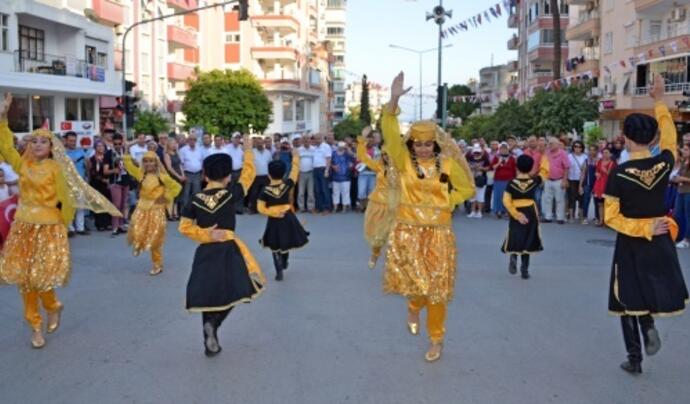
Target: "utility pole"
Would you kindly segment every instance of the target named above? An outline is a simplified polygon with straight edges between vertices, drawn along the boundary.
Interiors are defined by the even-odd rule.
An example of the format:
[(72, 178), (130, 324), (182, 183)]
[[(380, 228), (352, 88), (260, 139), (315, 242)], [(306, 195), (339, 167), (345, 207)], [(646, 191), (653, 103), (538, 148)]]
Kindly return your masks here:
[(446, 124), (447, 112), (445, 106), (447, 102), (446, 98), (447, 96), (446, 87), (443, 83), (442, 78), (442, 59), (443, 37), (442, 33), (444, 24), (447, 18), (452, 18), (452, 10), (446, 10), (443, 6), (443, 1), (439, 0), (439, 4), (433, 9), (431, 13), (427, 12), (426, 19), (428, 21), (433, 19), (439, 28), (438, 33), (438, 77), (437, 81), (438, 89), (437, 112), (437, 117), (440, 121), (441, 127), (445, 130)]

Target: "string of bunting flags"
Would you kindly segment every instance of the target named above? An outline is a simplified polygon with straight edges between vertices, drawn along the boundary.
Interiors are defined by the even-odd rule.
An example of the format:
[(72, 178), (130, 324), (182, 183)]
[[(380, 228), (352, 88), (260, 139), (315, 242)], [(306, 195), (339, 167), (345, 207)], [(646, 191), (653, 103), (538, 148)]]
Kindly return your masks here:
[(459, 23), (451, 26), (445, 29), (441, 32), (441, 35), (444, 39), (450, 36), (453, 36), (463, 31), (467, 31), (471, 28), (476, 28), (485, 23), (490, 23), (492, 19), (497, 19), (505, 14), (509, 16), (511, 8), (516, 7), (520, 0), (502, 0), (502, 3), (498, 3), (494, 6), (490, 7), (486, 10)]
[[(664, 57), (668, 54), (678, 53), (679, 48), (679, 44), (677, 40), (674, 40), (657, 46), (656, 49), (652, 47), (645, 52), (639, 53), (638, 55), (629, 57), (627, 61), (622, 59), (617, 62), (614, 62), (604, 66), (603, 68), (605, 75), (610, 75), (614, 69), (626, 69), (623, 71), (631, 71), (639, 64), (646, 63), (648, 59), (659, 57)], [(680, 38), (680, 40), (686, 49), (690, 49), (690, 36), (685, 36)]]

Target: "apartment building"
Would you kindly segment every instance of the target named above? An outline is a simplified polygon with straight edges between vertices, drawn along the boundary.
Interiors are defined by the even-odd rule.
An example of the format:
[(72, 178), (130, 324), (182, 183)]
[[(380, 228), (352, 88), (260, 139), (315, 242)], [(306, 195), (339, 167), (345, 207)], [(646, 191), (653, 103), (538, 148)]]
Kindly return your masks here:
[(505, 101), (509, 98), (510, 94), (514, 94), (514, 89), (516, 84), (517, 78), (516, 72), (511, 70), (510, 64), (487, 67), (481, 69), (477, 93), (480, 100), (480, 114), (487, 115), (494, 113), (501, 102)]
[(0, 92), (13, 92), (14, 100), (8, 115), (10, 128), (17, 134), (27, 133), (47, 123), (51, 130), (59, 131), (67, 121), (82, 121), (88, 129), (98, 128), (101, 123), (100, 108), (112, 102), (120, 92), (120, 81), (115, 70), (114, 39), (110, 25), (118, 23), (118, 19), (95, 22), (84, 17), (83, 7), (91, 6), (99, 1), (29, 0), (18, 1), (0, 0)]
[[(390, 99), (390, 89), (386, 86), (376, 83), (368, 82), (369, 92), (369, 102), (370, 108), (375, 114), (379, 113), (384, 104)], [(352, 108), (360, 106), (363, 87), (361, 80), (359, 81), (355, 81), (347, 86), (346, 95), (346, 101), (345, 103), (348, 111)], [(379, 117), (378, 116), (372, 116), (373, 120)]]
[(320, 37), (332, 43), (334, 62), (332, 74), (333, 78), (332, 84), (333, 100), (331, 108), (333, 113), (333, 122), (334, 124), (342, 120), (346, 113), (346, 95), (345, 68), (346, 40), (345, 31), (347, 19), (346, 18), (346, 0), (326, 0), (326, 7), (323, 19), (325, 31), (320, 31)]
[(199, 65), (201, 70), (220, 69), (246, 69), (252, 72), (262, 84), (273, 106), (273, 120), (265, 132), (272, 133), (296, 133), (325, 131), (330, 128), (331, 87), (330, 76), (333, 57), (331, 44), (322, 38), (319, 30), (325, 31), (326, 0), (249, 0), (249, 21), (239, 22), (237, 12), (230, 7), (209, 9), (199, 12), (201, 30), (200, 39)]
[[(523, 0), (511, 8), (511, 14), (508, 19), (508, 27), (517, 30), (508, 41), (507, 45), (509, 50), (518, 50), (517, 66), (511, 64), (511, 69), (517, 68), (517, 81), (512, 84), (517, 84), (517, 89), (511, 90), (522, 102), (531, 95), (537, 87), (542, 87), (547, 83), (553, 80), (554, 41), (553, 28), (553, 20), (550, 8), (550, 0)], [(560, 11), (561, 15), (560, 23), (561, 31), (565, 33), (569, 23), (569, 7), (568, 0), (559, 0)], [(568, 44), (564, 37), (562, 43), (562, 59), (564, 63), (568, 58)]]

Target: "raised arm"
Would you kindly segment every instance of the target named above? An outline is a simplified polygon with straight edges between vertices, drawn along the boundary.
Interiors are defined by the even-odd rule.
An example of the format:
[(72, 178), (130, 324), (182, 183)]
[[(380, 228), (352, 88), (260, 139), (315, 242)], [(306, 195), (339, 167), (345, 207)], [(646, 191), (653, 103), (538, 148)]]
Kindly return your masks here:
[(300, 159), (299, 153), (297, 149), (293, 149), (292, 154), (292, 160), (289, 178), (295, 185), (297, 182), (299, 177)]
[(5, 161), (11, 166), (13, 170), (19, 174), (22, 162), (22, 158), (14, 146), (14, 136), (8, 125), (7, 115), (12, 101), (12, 93), (6, 93), (3, 103), (0, 106), (0, 154)]
[(123, 163), (124, 161), (124, 166), (129, 175), (130, 175), (138, 181), (141, 181), (143, 178), (143, 173), (140, 167), (139, 167), (134, 163), (133, 159), (129, 153), (124, 156)]
[[(363, 135), (358, 138), (356, 153), (356, 157), (371, 170), (378, 173), (383, 171), (383, 164), (379, 161), (373, 159), (368, 155), (366, 145), (366, 137), (363, 130)], [(370, 132), (370, 128), (366, 128), (365, 131)]]
[(659, 146), (662, 151), (667, 150), (673, 153), (674, 158), (677, 158), (677, 133), (676, 128), (669, 110), (662, 98), (665, 92), (665, 82), (662, 76), (657, 74), (654, 79), (654, 85), (650, 91), (650, 95), (655, 101), (655, 115), (659, 126), (660, 136)]
[(256, 171), (254, 159), (254, 155), (252, 151), (253, 143), (249, 135), (244, 136), (243, 144), (244, 152), (242, 172), (238, 180), (239, 184), (243, 187), (244, 194), (247, 195), (252, 184), (256, 176)]
[(391, 98), (388, 104), (384, 105), (382, 112), (381, 125), (384, 142), (384, 149), (395, 166), (399, 170), (403, 169), (406, 160), (409, 154), (400, 135), (400, 128), (397, 116), (400, 112), (399, 107), (399, 101), (401, 97), (411, 90), (411, 87), (404, 90), (404, 73), (400, 72), (393, 81), (391, 88)]

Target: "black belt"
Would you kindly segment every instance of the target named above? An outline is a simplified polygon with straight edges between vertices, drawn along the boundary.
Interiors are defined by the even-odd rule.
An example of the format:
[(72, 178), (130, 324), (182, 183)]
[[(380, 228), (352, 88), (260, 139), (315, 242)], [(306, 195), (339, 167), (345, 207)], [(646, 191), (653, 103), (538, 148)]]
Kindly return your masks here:
[(201, 171), (194, 172), (188, 171), (184, 171), (185, 175), (186, 174), (196, 175), (201, 173)]
[(556, 179), (551, 179), (550, 177), (549, 181), (560, 181), (565, 177), (563, 177)]

